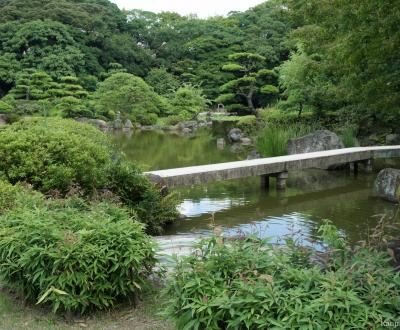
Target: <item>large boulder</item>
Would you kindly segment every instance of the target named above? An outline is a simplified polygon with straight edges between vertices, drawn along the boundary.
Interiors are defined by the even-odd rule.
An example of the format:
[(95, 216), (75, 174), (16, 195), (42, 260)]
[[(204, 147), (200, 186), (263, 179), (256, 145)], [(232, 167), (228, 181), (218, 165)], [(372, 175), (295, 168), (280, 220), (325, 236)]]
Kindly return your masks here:
[(397, 203), (400, 201), (400, 170), (391, 168), (387, 168), (380, 171), (375, 181), (374, 188), (374, 193), (378, 196), (386, 200)]
[(398, 134), (388, 134), (385, 139), (386, 145), (400, 145), (400, 135)]
[(228, 134), (228, 137), (231, 142), (240, 142), (243, 137), (244, 137), (242, 131), (238, 128), (234, 128), (230, 130)]
[(289, 155), (306, 153), (322, 151), (335, 149), (339, 149), (344, 148), (344, 144), (336, 134), (330, 131), (326, 130), (319, 130), (315, 132), (304, 136), (299, 138), (291, 139), (288, 141), (287, 150)]

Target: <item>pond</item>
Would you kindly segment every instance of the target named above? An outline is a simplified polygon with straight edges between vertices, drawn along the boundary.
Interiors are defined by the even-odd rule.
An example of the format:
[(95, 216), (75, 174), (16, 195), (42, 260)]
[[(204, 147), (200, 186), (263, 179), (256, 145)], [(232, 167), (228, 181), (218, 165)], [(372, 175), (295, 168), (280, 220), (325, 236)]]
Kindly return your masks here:
[[(181, 198), (180, 211), (185, 217), (167, 229), (166, 234), (187, 236), (208, 235), (212, 232), (212, 226), (221, 225), (228, 236), (243, 232), (255, 232), (263, 237), (267, 236), (277, 241), (288, 234), (296, 236), (306, 244), (316, 238), (318, 226), (326, 219), (330, 219), (351, 242), (366, 239), (379, 220), (382, 214), (392, 217), (397, 215), (398, 206), (375, 197), (372, 195), (373, 185), (377, 172), (380, 168), (398, 166), (398, 160), (375, 161), (374, 173), (368, 174), (360, 172), (357, 176), (347, 171), (334, 171), (312, 170), (289, 173), (288, 187), (285, 192), (276, 193), (272, 179), (270, 192), (261, 191), (259, 177), (228, 181), (177, 189), (173, 191)], [(148, 132), (134, 132), (129, 135), (121, 133), (114, 136), (116, 144), (125, 152), (129, 159), (139, 164), (146, 170), (154, 170), (239, 160), (245, 159), (250, 150), (228, 145), (222, 150), (217, 148), (216, 137), (208, 132), (201, 132), (195, 136), (187, 137), (164, 132), (150, 131)]]

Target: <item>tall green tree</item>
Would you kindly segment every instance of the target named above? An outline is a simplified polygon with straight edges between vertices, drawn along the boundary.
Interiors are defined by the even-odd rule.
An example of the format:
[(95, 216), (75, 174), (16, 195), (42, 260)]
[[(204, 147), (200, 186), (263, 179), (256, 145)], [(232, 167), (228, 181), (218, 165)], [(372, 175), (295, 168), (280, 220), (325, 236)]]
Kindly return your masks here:
[(233, 101), (238, 97), (245, 100), (247, 104), (248, 111), (257, 116), (258, 114), (254, 100), (258, 93), (270, 95), (278, 93), (278, 88), (272, 84), (273, 80), (276, 76), (273, 70), (264, 69), (266, 58), (258, 54), (248, 53), (237, 53), (229, 55), (230, 63), (226, 64), (222, 68), (222, 70), (233, 73), (236, 77), (220, 87), (221, 95), (215, 100), (218, 102), (226, 102)]

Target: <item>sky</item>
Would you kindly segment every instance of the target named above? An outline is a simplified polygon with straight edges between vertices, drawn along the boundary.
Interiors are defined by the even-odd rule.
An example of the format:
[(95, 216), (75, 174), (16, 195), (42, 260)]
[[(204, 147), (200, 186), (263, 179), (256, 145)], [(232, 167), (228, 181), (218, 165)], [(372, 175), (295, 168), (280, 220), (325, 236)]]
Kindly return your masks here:
[(225, 15), (231, 11), (244, 11), (266, 1), (264, 0), (110, 0), (115, 3), (122, 9), (138, 9), (155, 12), (169, 11), (176, 12), (182, 15), (196, 14), (200, 17), (204, 18), (217, 15)]

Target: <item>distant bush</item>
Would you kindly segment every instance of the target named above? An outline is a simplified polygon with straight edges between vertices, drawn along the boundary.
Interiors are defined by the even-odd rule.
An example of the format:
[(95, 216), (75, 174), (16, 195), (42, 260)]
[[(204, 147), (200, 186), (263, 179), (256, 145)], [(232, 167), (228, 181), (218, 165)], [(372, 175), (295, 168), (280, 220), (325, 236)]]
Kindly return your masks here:
[(178, 215), (176, 208), (177, 203), (174, 199), (173, 195), (161, 197), (160, 187), (154, 186), (140, 171), (135, 165), (126, 163), (122, 154), (116, 151), (109, 141), (108, 137), (96, 128), (71, 120), (56, 118), (30, 118), (9, 126), (0, 132), (0, 177), (12, 183), (26, 182), (32, 185), (36, 189), (46, 193), (57, 191), (60, 195), (65, 195), (72, 189), (77, 190), (87, 196), (95, 195), (100, 191), (109, 191), (122, 201), (131, 210), (139, 215), (139, 220), (147, 225), (146, 230), (150, 233), (159, 233), (164, 225), (176, 219)]
[(289, 238), (285, 247), (279, 247), (264, 240), (249, 237), (223, 243), (221, 236), (200, 242), (197, 253), (178, 261), (178, 265), (167, 286), (166, 295), (168, 299), (165, 314), (175, 319), (178, 329), (331, 329), (373, 329), (379, 326), (382, 321), (394, 323), (400, 314), (400, 274), (389, 265), (389, 255), (369, 247), (361, 247), (351, 248), (330, 224), (324, 224), (319, 231), (325, 244), (326, 252), (317, 259), (325, 262), (317, 265), (315, 251), (298, 245)]
[(89, 203), (77, 198), (43, 202), (35, 205), (29, 204), (12, 209), (0, 217), (0, 276), (5, 283), (32, 301), (51, 305), (54, 311), (60, 310), (84, 312), (88, 310), (109, 308), (122, 299), (131, 299), (147, 286), (147, 280), (155, 265), (154, 244), (150, 237), (144, 234), (142, 225), (130, 217), (127, 211), (108, 202)]
[(13, 107), (7, 103), (0, 100), (0, 114), (7, 114), (12, 112), (13, 111)]
[(159, 95), (142, 79), (131, 74), (121, 72), (115, 73), (102, 82), (98, 84), (98, 88), (94, 95), (95, 106), (99, 114), (105, 115), (111, 110), (118, 112), (127, 117), (148, 114), (165, 115), (170, 113), (171, 109), (167, 100)]
[(179, 116), (186, 120), (189, 120), (193, 118), (199, 113), (203, 111), (206, 111), (209, 104), (209, 102), (205, 97), (202, 90), (198, 88), (194, 87), (190, 85), (186, 85), (179, 88), (171, 97), (171, 106), (172, 104), (174, 114)]

